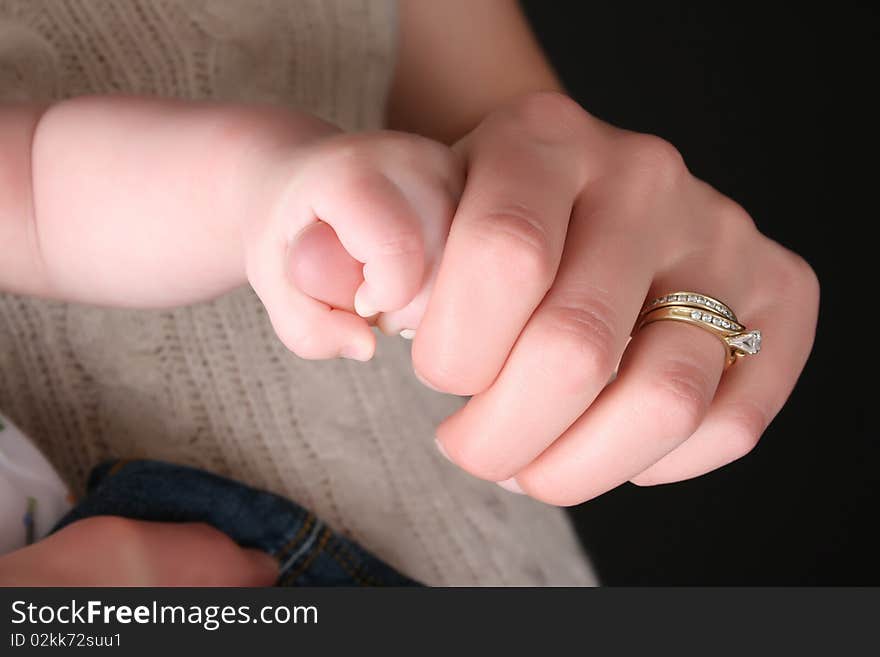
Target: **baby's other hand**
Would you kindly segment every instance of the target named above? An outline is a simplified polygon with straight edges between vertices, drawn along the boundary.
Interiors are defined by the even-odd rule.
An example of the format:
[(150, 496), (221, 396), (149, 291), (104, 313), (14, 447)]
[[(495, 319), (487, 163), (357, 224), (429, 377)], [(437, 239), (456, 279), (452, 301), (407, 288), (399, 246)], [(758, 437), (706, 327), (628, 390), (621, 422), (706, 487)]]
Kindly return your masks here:
[(389, 132), (364, 135), (336, 135), (300, 151), (291, 166), (286, 164), (276, 199), (266, 219), (257, 222), (246, 238), (246, 265), (249, 280), (266, 307), (277, 334), (287, 347), (303, 358), (320, 359), (340, 356), (367, 361), (375, 351), (375, 337), (369, 325), (376, 322), (387, 333), (416, 328), (422, 315), (463, 184), (464, 168), (456, 155), (443, 145), (418, 136)]

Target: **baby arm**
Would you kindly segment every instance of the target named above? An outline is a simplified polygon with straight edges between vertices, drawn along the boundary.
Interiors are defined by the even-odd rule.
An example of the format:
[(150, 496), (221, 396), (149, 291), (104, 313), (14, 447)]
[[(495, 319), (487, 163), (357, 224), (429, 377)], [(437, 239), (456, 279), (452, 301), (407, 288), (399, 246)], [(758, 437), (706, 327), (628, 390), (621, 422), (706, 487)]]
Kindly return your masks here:
[(245, 282), (241, 233), (248, 214), (258, 210), (268, 169), (288, 150), (307, 140), (336, 131), (314, 118), (273, 109), (120, 97), (83, 97), (45, 108), (26, 106), (0, 106), (0, 246), (15, 257), (0, 264), (0, 290), (103, 305), (149, 307), (170, 306), (210, 298)]
[[(164, 307), (206, 300), (249, 281), (266, 306), (278, 334), (288, 347), (305, 358), (323, 358), (344, 355), (365, 360), (372, 355), (375, 340), (363, 317), (407, 306), (418, 293), (425, 279), (423, 226), (450, 217), (461, 176), (450, 152), (427, 139), (394, 133), (347, 135), (314, 117), (278, 108), (119, 97), (83, 97), (48, 107), (0, 105), (0, 290), (111, 306)], [(302, 232), (316, 224), (331, 227), (349, 254), (363, 265), (356, 298), (360, 315), (317, 301), (292, 284), (290, 248)]]

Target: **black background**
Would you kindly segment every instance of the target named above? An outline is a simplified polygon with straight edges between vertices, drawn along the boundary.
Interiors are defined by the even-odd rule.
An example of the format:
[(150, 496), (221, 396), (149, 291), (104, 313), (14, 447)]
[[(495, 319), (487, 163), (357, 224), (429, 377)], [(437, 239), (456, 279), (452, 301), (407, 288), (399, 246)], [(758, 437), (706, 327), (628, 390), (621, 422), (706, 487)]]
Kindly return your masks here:
[[(742, 204), (765, 233), (803, 255), (817, 271), (822, 287), (820, 322), (814, 353), (790, 401), (751, 455), (730, 466), (689, 482), (650, 488), (627, 485), (571, 511), (579, 532), (605, 584), (880, 584), (880, 544), (873, 535), (880, 507), (877, 470), (880, 446), (867, 425), (868, 396), (876, 390), (876, 354), (858, 348), (852, 320), (877, 314), (867, 310), (855, 315), (842, 299), (855, 291), (865, 309), (867, 281), (846, 275), (843, 264), (858, 257), (857, 218), (841, 212), (828, 183), (829, 165), (825, 152), (828, 131), (846, 132), (851, 125), (831, 126), (827, 111), (837, 99), (826, 76), (832, 68), (827, 58), (830, 27), (826, 16), (778, 7), (719, 3), (532, 2), (523, 2), (537, 34), (571, 94), (592, 113), (615, 124), (664, 137), (679, 147), (692, 172)], [(849, 19), (858, 30), (843, 36), (862, 55), (877, 38), (876, 17), (864, 10)], [(842, 72), (861, 63), (869, 72), (859, 83), (876, 87), (878, 66), (870, 62), (843, 62)], [(843, 251), (833, 246), (841, 230), (852, 240)], [(876, 204), (862, 212), (862, 220), (876, 220)], [(870, 357), (858, 366), (857, 355)]]

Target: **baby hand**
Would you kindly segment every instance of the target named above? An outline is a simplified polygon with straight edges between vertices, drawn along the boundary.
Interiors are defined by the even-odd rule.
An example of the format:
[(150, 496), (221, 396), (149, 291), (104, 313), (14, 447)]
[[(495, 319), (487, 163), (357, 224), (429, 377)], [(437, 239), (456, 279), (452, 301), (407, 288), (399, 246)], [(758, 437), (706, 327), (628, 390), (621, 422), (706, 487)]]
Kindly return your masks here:
[(271, 182), (273, 204), (263, 220), (256, 222), (246, 236), (246, 268), (249, 281), (265, 305), (276, 333), (285, 345), (302, 358), (320, 359), (340, 356), (368, 361), (375, 351), (375, 338), (369, 323), (379, 317), (382, 330), (396, 332), (415, 327), (422, 314), (463, 183), (463, 167), (451, 149), (419, 136), (388, 132), (367, 135), (337, 135), (300, 150), (294, 162), (281, 166), (280, 183)]

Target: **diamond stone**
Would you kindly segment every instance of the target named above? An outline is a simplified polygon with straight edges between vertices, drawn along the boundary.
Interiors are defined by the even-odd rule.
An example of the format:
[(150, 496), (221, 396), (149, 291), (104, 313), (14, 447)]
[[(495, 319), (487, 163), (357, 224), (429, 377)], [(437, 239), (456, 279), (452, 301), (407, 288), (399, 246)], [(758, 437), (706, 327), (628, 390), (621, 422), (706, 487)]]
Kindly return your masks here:
[(691, 312), (691, 318), (695, 320), (700, 320), (702, 316), (700, 311), (699, 310), (695, 310)]
[(724, 319), (721, 323), (722, 328), (727, 329), (729, 329), (731, 326), (729, 321), (725, 320)]
[(761, 349), (762, 336), (760, 330), (754, 330), (749, 332), (732, 336), (728, 338), (728, 342), (732, 348), (750, 355), (757, 354)]
[(712, 323), (716, 326), (721, 326), (722, 321), (720, 318), (716, 317), (714, 319), (713, 317)]

